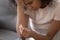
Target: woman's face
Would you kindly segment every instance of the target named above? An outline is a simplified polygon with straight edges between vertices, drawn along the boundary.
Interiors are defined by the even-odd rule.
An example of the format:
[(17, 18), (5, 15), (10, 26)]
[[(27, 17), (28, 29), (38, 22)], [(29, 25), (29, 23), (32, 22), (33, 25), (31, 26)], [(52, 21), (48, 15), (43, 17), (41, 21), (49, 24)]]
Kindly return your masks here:
[(40, 8), (40, 1), (36, 0), (24, 0), (24, 4), (30, 9), (33, 10), (38, 10), (36, 9)]

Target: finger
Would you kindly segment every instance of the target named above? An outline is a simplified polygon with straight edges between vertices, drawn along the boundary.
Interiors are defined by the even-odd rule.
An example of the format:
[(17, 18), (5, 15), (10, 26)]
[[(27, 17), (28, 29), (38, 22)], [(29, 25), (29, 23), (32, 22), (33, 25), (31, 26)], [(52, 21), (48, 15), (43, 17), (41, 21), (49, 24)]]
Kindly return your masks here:
[(22, 25), (20, 25), (19, 28), (21, 35), (22, 33)]
[(20, 30), (21, 35), (24, 29), (22, 25), (20, 24), (19, 28)]
[[(22, 37), (25, 37), (27, 32), (23, 27), (24, 26), (20, 25), (20, 32)], [(21, 31), (22, 31), (22, 32), (21, 33)]]
[(24, 28), (20, 23), (19, 29), (24, 30)]
[(21, 29), (25, 29), (24, 28), (22, 25), (21, 23), (19, 29), (21, 26)]
[(20, 24), (19, 28), (20, 36), (23, 37), (24, 37), (23, 34), (24, 27)]

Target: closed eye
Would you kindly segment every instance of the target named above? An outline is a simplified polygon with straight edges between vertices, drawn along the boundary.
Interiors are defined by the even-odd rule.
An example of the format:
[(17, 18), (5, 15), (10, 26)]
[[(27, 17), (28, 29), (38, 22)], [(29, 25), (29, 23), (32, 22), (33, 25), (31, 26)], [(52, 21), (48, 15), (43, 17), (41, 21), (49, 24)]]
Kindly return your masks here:
[(25, 5), (30, 4), (34, 3), (33, 2), (33, 0), (27, 0), (29, 1), (24, 1), (24, 3)]

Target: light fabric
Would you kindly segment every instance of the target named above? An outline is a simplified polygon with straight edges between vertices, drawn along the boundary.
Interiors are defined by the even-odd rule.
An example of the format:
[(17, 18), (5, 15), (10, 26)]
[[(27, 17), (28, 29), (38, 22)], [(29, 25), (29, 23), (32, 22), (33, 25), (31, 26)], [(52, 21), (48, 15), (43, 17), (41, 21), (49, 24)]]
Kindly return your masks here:
[[(51, 21), (54, 20), (60, 21), (60, 0), (54, 0), (53, 4), (51, 4), (53, 5), (49, 7), (48, 5), (46, 8), (42, 9), (41, 8), (35, 11), (27, 10), (26, 9), (25, 14), (29, 15), (31, 19), (30, 20), (30, 26), (32, 30), (39, 34), (46, 35), (47, 34), (49, 25), (53, 22)], [(60, 33), (59, 31), (57, 34)], [(60, 35), (58, 35), (59, 36), (60, 38)], [(58, 40), (57, 38), (56, 40)], [(59, 38), (59, 40), (60, 40), (60, 39)]]

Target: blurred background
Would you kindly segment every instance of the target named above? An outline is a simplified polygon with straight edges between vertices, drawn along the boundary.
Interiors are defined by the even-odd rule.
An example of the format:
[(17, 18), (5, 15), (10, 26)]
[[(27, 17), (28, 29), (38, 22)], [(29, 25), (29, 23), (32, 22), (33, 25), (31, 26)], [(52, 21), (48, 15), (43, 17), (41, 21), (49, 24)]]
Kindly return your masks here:
[[(16, 40), (18, 38), (16, 32), (16, 5), (15, 5), (10, 1), (12, 0), (0, 0), (0, 40)], [(13, 0), (13, 2), (14, 2), (14, 1)], [(10, 4), (10, 2), (11, 2), (11, 3)]]

